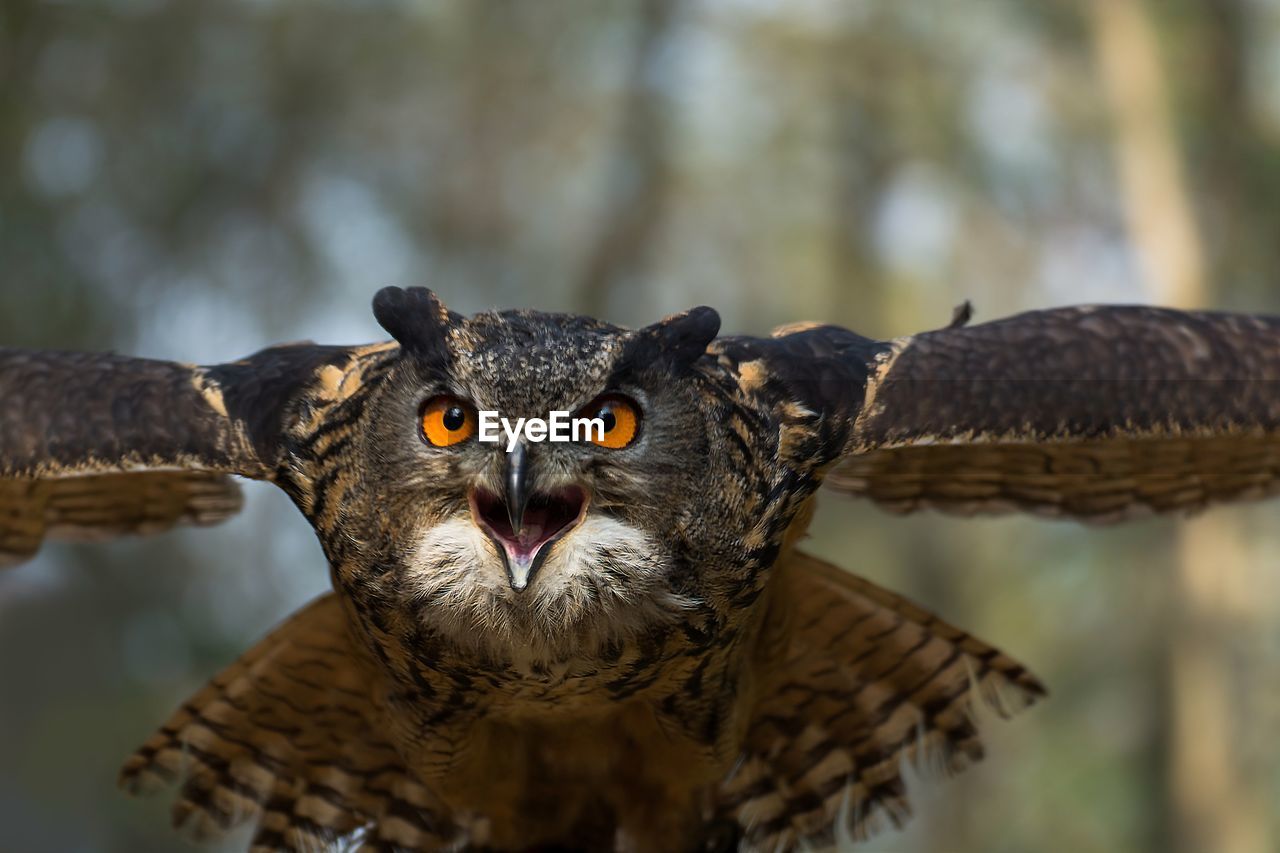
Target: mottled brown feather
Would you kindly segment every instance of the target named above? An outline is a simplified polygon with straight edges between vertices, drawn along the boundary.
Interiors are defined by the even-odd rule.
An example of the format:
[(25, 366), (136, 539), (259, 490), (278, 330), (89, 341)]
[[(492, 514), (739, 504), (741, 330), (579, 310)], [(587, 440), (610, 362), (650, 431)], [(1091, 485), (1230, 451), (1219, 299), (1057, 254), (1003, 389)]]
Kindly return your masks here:
[(35, 553), (46, 536), (93, 541), (119, 535), (156, 533), (179, 523), (214, 524), (235, 513), (241, 505), (239, 490), (227, 475), (274, 480), (285, 427), (303, 399), (339, 393), (340, 382), (325, 375), (358, 354), (354, 349), (303, 344), (270, 348), (235, 364), (201, 367), (108, 354), (0, 349), (0, 508), (0, 566), (20, 561)]
[(238, 486), (226, 476), (195, 471), (174, 471), (82, 476), (54, 479), (0, 479), (0, 566), (19, 562), (35, 554), (46, 535), (68, 541), (94, 542), (124, 534), (147, 534), (162, 531), (178, 523), (210, 526), (238, 512), (243, 500)]
[(1143, 514), (1191, 511), (1215, 502), (1267, 497), (1280, 490), (1280, 318), (1129, 306), (1083, 306), (1031, 312), (975, 326), (956, 325), (891, 341), (875, 341), (838, 327), (792, 325), (768, 339), (726, 338), (713, 343), (711, 353), (734, 364), (745, 383), (802, 403), (842, 438), (836, 464), (824, 481), (834, 490), (870, 498), (891, 511), (906, 512), (928, 507), (955, 513), (1020, 511), (1098, 521), (1114, 521)]
[(190, 698), (125, 764), (120, 776), (121, 785), (133, 793), (148, 793), (171, 783), (182, 785), (173, 810), (174, 823), (197, 839), (217, 838), (247, 821), (255, 825), (252, 850), (314, 850), (359, 833), (368, 841), (411, 849), (434, 849), (449, 841), (450, 825), (436, 816), (435, 800), (409, 773), (396, 750), (385, 740), (380, 698), (363, 660), (352, 644), (339, 598), (329, 593), (297, 613)]
[(1004, 716), (1044, 695), (1042, 685), (1017, 662), (898, 595), (806, 554), (793, 552), (778, 565), (778, 599), (773, 606), (774, 634), (781, 646), (762, 663), (761, 699), (755, 710), (739, 764), (721, 788), (722, 806), (741, 824), (748, 850), (790, 850), (801, 844), (825, 844), (844, 831), (856, 838), (867, 837), (886, 817), (898, 824), (910, 813), (902, 776), (904, 762), (945, 773), (955, 773), (983, 755), (973, 713), (980, 701)]
[(837, 490), (865, 496), (896, 512), (931, 507), (959, 513), (1019, 510), (1105, 522), (1144, 514), (1193, 511), (1215, 502), (1266, 497), (1280, 491), (1280, 319), (1211, 313), (1187, 313), (1147, 307), (1080, 307), (1028, 313), (992, 323), (930, 332), (892, 343), (892, 351), (880, 356), (848, 446), (849, 455), (826, 481)]

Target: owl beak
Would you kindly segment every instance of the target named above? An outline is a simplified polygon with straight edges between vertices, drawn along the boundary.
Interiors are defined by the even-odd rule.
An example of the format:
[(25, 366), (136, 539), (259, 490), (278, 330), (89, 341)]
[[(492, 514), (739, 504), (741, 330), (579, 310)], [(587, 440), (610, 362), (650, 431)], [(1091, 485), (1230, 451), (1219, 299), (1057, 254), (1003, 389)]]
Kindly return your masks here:
[(517, 535), (524, 530), (524, 518), (529, 499), (528, 482), (528, 457), (525, 442), (518, 442), (507, 455), (505, 483), (506, 487), (506, 508), (511, 529)]
[(555, 544), (582, 521), (587, 511), (588, 497), (583, 487), (571, 486), (535, 493), (529, 490), (529, 461), (526, 447), (519, 443), (507, 456), (505, 476), (505, 495), (499, 496), (481, 487), (470, 491), (469, 500), (473, 520), (495, 545), (503, 559), (511, 587), (516, 592), (524, 592)]

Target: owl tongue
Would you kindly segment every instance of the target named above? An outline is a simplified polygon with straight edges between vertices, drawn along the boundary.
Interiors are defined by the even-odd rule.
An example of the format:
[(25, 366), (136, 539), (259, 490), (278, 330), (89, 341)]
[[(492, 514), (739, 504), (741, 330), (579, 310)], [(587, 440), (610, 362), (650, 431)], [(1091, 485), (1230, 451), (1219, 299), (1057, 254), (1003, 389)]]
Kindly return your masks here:
[(521, 550), (532, 551), (546, 539), (544, 535), (546, 514), (530, 510), (524, 515), (523, 524), (514, 540)]

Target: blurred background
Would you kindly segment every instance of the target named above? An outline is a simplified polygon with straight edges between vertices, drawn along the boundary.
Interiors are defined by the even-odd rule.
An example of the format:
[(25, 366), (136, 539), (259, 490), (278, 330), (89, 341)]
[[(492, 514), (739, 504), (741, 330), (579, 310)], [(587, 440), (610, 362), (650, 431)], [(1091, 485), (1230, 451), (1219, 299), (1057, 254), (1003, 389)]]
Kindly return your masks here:
[[(206, 363), (232, 359), (272, 342), (304, 338), (343, 344), (382, 338), (367, 305), (378, 286), (429, 284), (460, 312), (523, 306), (585, 312), (633, 326), (700, 302), (718, 307), (726, 330), (762, 333), (782, 322), (821, 318), (882, 338), (945, 325), (958, 301), (973, 299), (979, 320), (1071, 302), (1142, 302), (1280, 313), (1280, 3), (1276, 0), (965, 0), (670, 0), (551, 2), (7, 0), (0, 4), (0, 342), (6, 345), (100, 349)], [(987, 723), (988, 760), (953, 780), (913, 778), (915, 819), (865, 845), (868, 851), (1274, 851), (1280, 848), (1280, 506), (1217, 509), (1187, 524), (1163, 519), (1107, 530), (1025, 519), (894, 518), (852, 501), (825, 501), (809, 547), (918, 601), (1030, 665), (1052, 688), (1049, 700), (1009, 721)], [(113, 788), (117, 766), (189, 693), (327, 583), (321, 552), (305, 522), (272, 487), (247, 483), (248, 511), (223, 527), (95, 547), (49, 546), (33, 562), (0, 575), (0, 852), (176, 850), (163, 798), (134, 802)]]

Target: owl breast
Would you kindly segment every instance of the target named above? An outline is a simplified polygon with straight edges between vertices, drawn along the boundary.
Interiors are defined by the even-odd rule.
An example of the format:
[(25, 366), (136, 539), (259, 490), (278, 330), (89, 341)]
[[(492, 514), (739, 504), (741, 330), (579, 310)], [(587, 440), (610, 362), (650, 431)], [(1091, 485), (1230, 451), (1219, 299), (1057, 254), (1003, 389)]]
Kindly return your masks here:
[(476, 813), (476, 803), (484, 803), (483, 816), (462, 827), (472, 843), (500, 849), (520, 849), (572, 839), (581, 850), (665, 851), (695, 849), (711, 805), (709, 793), (725, 769), (693, 741), (663, 726), (646, 702), (630, 701), (605, 705), (568, 703), (547, 714), (489, 715), (472, 731), (465, 760), (455, 765), (438, 791), (456, 814)]

